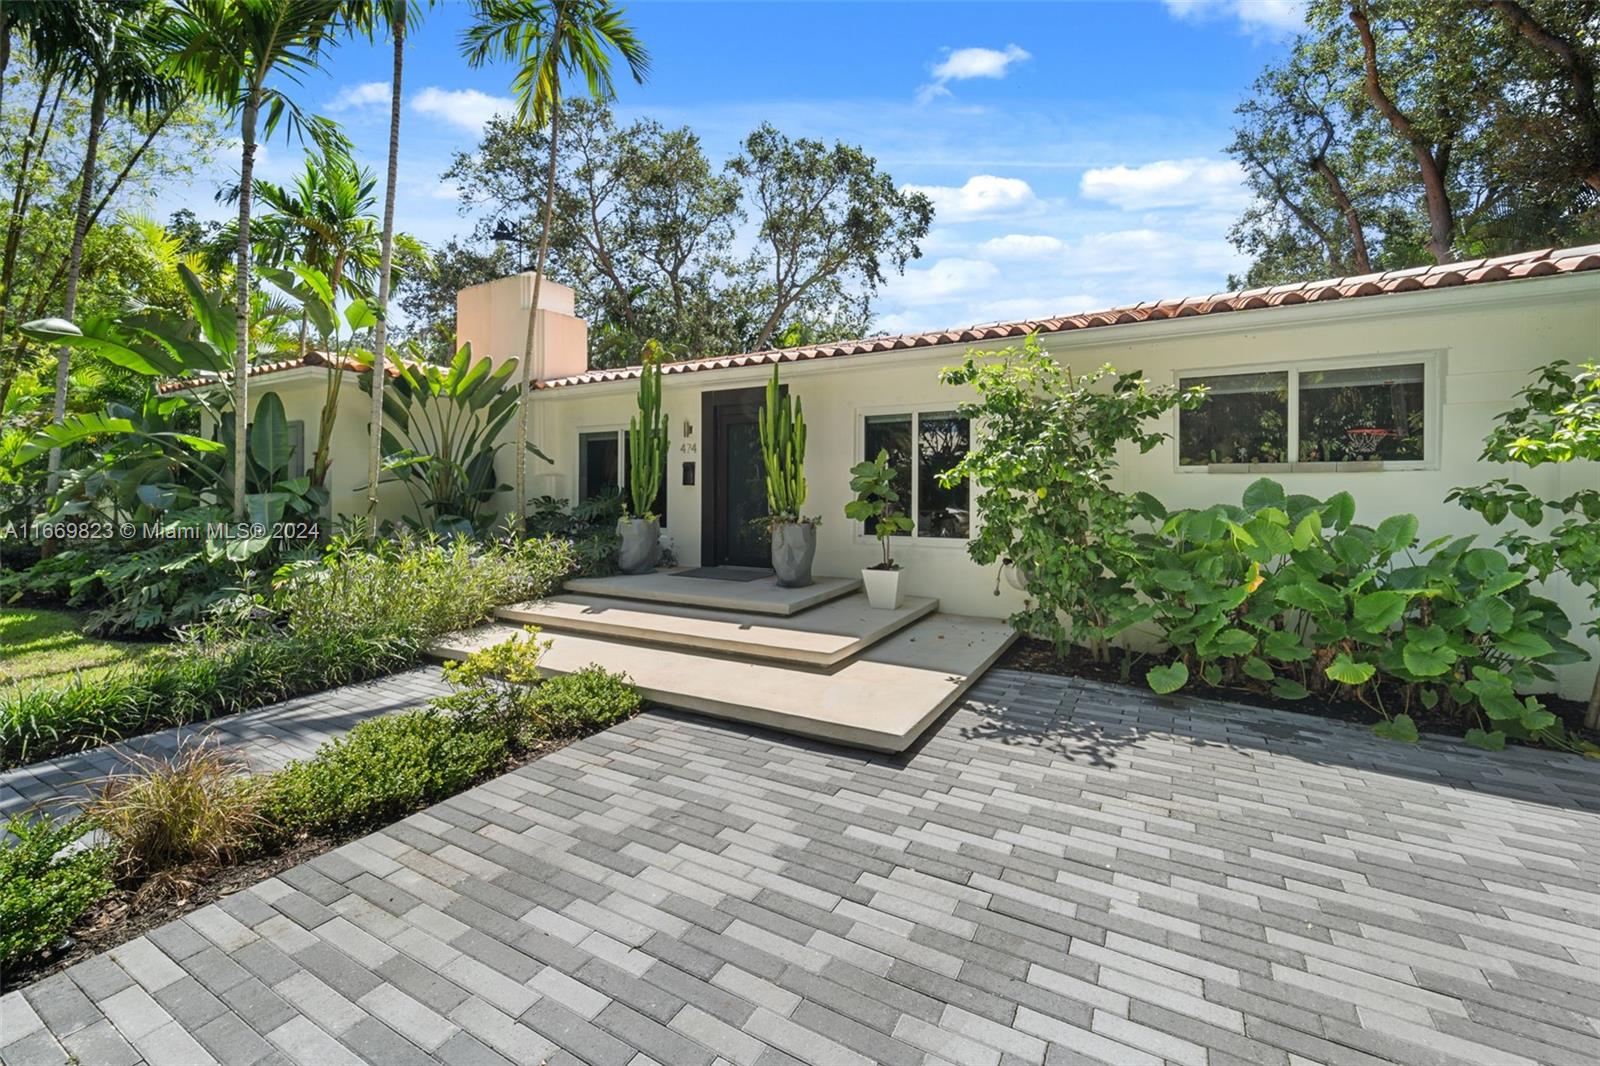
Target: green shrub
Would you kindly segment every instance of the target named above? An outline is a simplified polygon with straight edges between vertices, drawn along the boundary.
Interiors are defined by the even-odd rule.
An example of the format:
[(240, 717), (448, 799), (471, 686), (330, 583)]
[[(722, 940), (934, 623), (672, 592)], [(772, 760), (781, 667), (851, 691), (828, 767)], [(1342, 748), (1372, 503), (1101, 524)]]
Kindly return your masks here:
[(602, 729), (637, 714), (642, 704), (641, 695), (625, 675), (611, 672), (596, 665), (590, 665), (578, 671), (545, 679), (532, 691), (531, 710), (545, 725), (553, 736), (568, 736)]
[(482, 546), (461, 536), (447, 541), (410, 535), (379, 543), (371, 550), (348, 540), (335, 541), (321, 558), (292, 563), (278, 572), (272, 602), (287, 630), (296, 634), (341, 637), (354, 633), (404, 637), (420, 643), (482, 621), (499, 605), (537, 598), (552, 589), (573, 567), (572, 551), (565, 541), (549, 538)]
[(56, 826), (48, 817), (31, 821), (14, 817), (4, 827), (10, 838), (0, 842), (0, 966), (17, 964), (55, 945), (84, 911), (114, 888), (107, 876), (113, 853), (107, 848), (88, 848), (62, 854), (92, 828), (85, 819)]
[(1158, 692), (1173, 692), (1197, 678), (1205, 684), (1256, 687), (1288, 700), (1315, 694), (1362, 701), (1383, 716), (1382, 734), (1414, 739), (1413, 710), (1438, 709), (1470, 726), (1469, 742), (1495, 749), (1509, 737), (1564, 743), (1560, 721), (1536, 699), (1514, 693), (1553, 678), (1550, 667), (1583, 659), (1583, 651), (1565, 639), (1571, 625), (1557, 604), (1530, 591), (1528, 570), (1513, 566), (1501, 550), (1474, 546), (1474, 537), (1441, 538), (1418, 549), (1416, 516), (1392, 515), (1374, 528), (1356, 524), (1354, 499), (1344, 491), (1325, 500), (1287, 495), (1278, 483), (1263, 478), (1246, 489), (1241, 506), (1222, 505), (1167, 514), (1155, 533), (1137, 537), (1138, 566), (1131, 577), (1142, 601), (1123, 610), (1112, 631), (1152, 624), (1176, 655), (1147, 673), (1147, 682)]
[(93, 746), (151, 730), (232, 713), (388, 673), (415, 663), (429, 642), (445, 632), (470, 626), (489, 616), (497, 605), (542, 596), (572, 568), (572, 553), (565, 541), (537, 540), (483, 547), (460, 538), (447, 542), (415, 537), (381, 544), (371, 552), (349, 541), (337, 541), (321, 559), (296, 562), (280, 570), (267, 612), (275, 623), (192, 626), (175, 647), (152, 655), (137, 666), (52, 689), (22, 688), (0, 691), (0, 759), (10, 765)]
[(980, 400), (960, 405), (960, 414), (985, 427), (961, 462), (939, 476), (945, 488), (970, 480), (980, 491), (969, 554), (978, 564), (1009, 563), (1026, 582), (1027, 604), (1010, 621), (1019, 630), (1052, 641), (1060, 648), (1077, 643), (1103, 662), (1109, 658), (1109, 638), (1115, 619), (1134, 602), (1126, 577), (1134, 562), (1134, 523), (1158, 512), (1161, 505), (1146, 493), (1124, 493), (1112, 487), (1119, 456), (1129, 444), (1147, 453), (1168, 435), (1152, 426), (1155, 419), (1174, 407), (1191, 408), (1202, 400), (1202, 391), (1151, 385), (1138, 372), (1118, 374), (1109, 364), (1081, 375), (1057, 361), (1030, 335), (1023, 350), (1011, 348), (998, 352), (970, 352), (962, 364), (942, 371), (943, 384), (974, 388)]
[(638, 691), (626, 677), (593, 665), (571, 674), (542, 678), (537, 665), (550, 642), (538, 639), (538, 629), (528, 626), (528, 636), (505, 641), (473, 653), (464, 661), (445, 664), (445, 677), (458, 691), (432, 702), (435, 708), (454, 714), (473, 729), (502, 735), (512, 749), (524, 748), (541, 738), (571, 736), (604, 728), (636, 713), (642, 703)]
[(213, 746), (195, 744), (168, 758), (141, 756), (134, 759), (131, 770), (111, 776), (88, 805), (86, 814), (115, 844), (117, 873), (123, 880), (136, 880), (181, 866), (196, 864), (218, 865), (235, 859), (253, 849), (262, 824), (257, 783), (244, 775), (244, 763)]
[(347, 736), (326, 742), (310, 760), (292, 763), (271, 776), (266, 785), (262, 813), (269, 823), (287, 832), (328, 830), (393, 820), (418, 806), (456, 793), (502, 762), (507, 752), (504, 738), (492, 732), (474, 730), (454, 717), (434, 710), (419, 710), (361, 722)]

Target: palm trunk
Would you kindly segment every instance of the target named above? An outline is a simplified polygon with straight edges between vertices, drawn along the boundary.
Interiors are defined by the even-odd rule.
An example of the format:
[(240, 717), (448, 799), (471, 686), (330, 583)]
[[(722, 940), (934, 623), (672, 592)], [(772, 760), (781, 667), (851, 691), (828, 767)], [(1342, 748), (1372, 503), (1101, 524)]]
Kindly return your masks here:
[[(525, 347), (525, 358), (520, 369), (520, 387), (516, 442), (516, 527), (519, 533), (525, 533), (527, 500), (526, 471), (529, 408), (531, 401), (531, 377), (538, 321), (537, 316), (541, 283), (546, 267), (550, 230), (553, 219), (553, 200), (557, 177), (560, 102), (558, 93), (551, 107), (550, 144), (543, 223), (540, 238)], [(559, 23), (550, 47), (559, 48), (560, 28)]]
[(383, 221), (377, 319), (375, 328), (369, 435), (367, 516), (369, 541), (376, 536), (376, 514), (379, 501), (378, 485), (381, 468), (381, 451), (387, 332), (387, 311), (391, 281), (396, 182), (397, 182), (406, 4), (397, 4), (391, 29), (394, 41), (388, 163)]
[(1600, 671), (1597, 671), (1585, 715), (1584, 722), (1585, 726), (1591, 729), (1600, 729)]
[(233, 389), (234, 432), (233, 513), (235, 521), (241, 521), (245, 516), (248, 431), (249, 312), (250, 308), (250, 242), (249, 238), (251, 195), (260, 91), (252, 89), (243, 110), (241, 129), (242, 141), (239, 195), (236, 282), (236, 347)]
[[(335, 344), (335, 352), (327, 353), (336, 361), (328, 368), (324, 402), (319, 419), (317, 446), (314, 454), (310, 482), (313, 487), (324, 487), (331, 464), (331, 438), (336, 420), (339, 400), (343, 379), (343, 355)], [(340, 253), (336, 258), (330, 278), (330, 287), (336, 301), (345, 261), (345, 253)], [(302, 343), (302, 358), (304, 358), (304, 343)]]
[[(105, 120), (108, 90), (106, 78), (102, 76), (96, 84), (92, 99), (89, 125), (80, 181), (80, 186), (64, 296), (63, 315), (69, 322), (75, 317), (84, 243), (90, 222), (98, 148)], [(71, 348), (61, 345), (57, 353), (53, 422), (59, 425), (64, 421), (69, 383)], [(59, 487), (61, 452), (60, 448), (51, 448), (48, 460), (48, 493), (53, 496)]]

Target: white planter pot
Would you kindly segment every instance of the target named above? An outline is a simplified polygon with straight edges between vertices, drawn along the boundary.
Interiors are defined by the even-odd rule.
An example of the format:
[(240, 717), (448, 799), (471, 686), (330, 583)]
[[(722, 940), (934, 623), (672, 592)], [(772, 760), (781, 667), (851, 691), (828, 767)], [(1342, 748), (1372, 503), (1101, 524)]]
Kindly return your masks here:
[(901, 570), (862, 569), (862, 577), (869, 604), (873, 609), (892, 610), (902, 607), (904, 597), (901, 588)]

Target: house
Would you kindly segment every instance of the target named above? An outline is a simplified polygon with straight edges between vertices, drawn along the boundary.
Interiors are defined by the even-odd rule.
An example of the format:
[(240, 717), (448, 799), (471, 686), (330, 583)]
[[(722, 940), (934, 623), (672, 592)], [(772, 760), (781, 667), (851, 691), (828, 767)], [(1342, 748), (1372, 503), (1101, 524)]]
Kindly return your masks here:
[[(954, 411), (966, 395), (939, 382), (939, 371), (973, 349), (1003, 349), (1034, 333), (1054, 357), (1083, 369), (1107, 363), (1163, 383), (1208, 384), (1211, 398), (1199, 410), (1168, 415), (1169, 442), (1142, 456), (1132, 447), (1121, 459), (1120, 487), (1150, 492), (1171, 508), (1233, 502), (1256, 477), (1273, 476), (1291, 492), (1323, 497), (1348, 489), (1368, 523), (1401, 511), (1419, 515), (1423, 541), (1444, 534), (1492, 534), (1476, 515), (1444, 500), (1447, 491), (1506, 473), (1478, 460), (1482, 438), (1536, 368), (1557, 358), (1582, 363), (1600, 358), (1600, 245), (1142, 304), (1095, 313), (691, 360), (665, 366), (662, 400), (671, 431), (664, 494), (664, 537), (682, 565), (765, 566), (764, 491), (754, 423), (763, 385), (778, 364), (786, 387), (804, 399), (809, 430), (807, 514), (821, 516), (815, 572), (851, 574), (873, 560), (876, 545), (860, 526), (843, 518), (850, 465), (884, 447), (904, 471), (917, 529), (895, 547), (910, 594), (937, 596), (944, 611), (1004, 618), (1021, 596), (995, 569), (977, 567), (964, 550), (974, 514), (970, 489), (941, 489), (934, 480), (974, 432)], [(633, 409), (639, 368), (588, 370), (583, 320), (574, 317), (571, 289), (547, 282), (542, 287), (530, 436), (553, 462), (533, 464), (530, 494), (579, 499), (626, 479), (624, 432)], [(522, 274), (462, 290), (458, 307), (458, 338), (497, 361), (522, 355), (533, 275)], [(334, 510), (360, 511), (367, 401), (352, 383), (336, 436)], [(315, 426), (323, 370), (263, 367), (253, 387), (280, 390), (291, 418)], [(1519, 481), (1549, 497), (1600, 484), (1600, 470), (1591, 464), (1564, 464), (1517, 472)], [(1559, 581), (1547, 591), (1581, 624), (1588, 608), (1576, 589)], [(1566, 667), (1561, 691), (1575, 697), (1587, 695), (1588, 667)], [(403, 514), (405, 501), (384, 497), (384, 514)]]

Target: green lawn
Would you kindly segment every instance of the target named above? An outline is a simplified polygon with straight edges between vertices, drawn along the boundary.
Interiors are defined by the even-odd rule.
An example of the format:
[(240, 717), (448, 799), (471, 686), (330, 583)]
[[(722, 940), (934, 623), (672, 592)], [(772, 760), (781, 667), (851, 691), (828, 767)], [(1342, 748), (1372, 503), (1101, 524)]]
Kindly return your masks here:
[(77, 672), (97, 673), (119, 664), (131, 663), (148, 654), (159, 645), (151, 643), (133, 643), (87, 637), (80, 632), (81, 616), (73, 612), (31, 608), (0, 608), (0, 687), (21, 682), (50, 684), (65, 681)]

